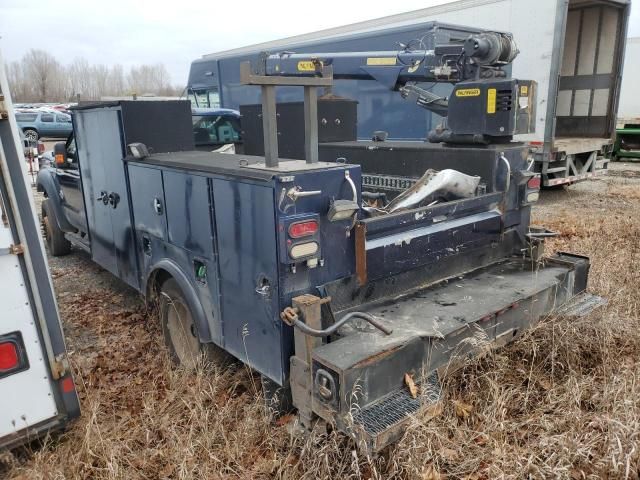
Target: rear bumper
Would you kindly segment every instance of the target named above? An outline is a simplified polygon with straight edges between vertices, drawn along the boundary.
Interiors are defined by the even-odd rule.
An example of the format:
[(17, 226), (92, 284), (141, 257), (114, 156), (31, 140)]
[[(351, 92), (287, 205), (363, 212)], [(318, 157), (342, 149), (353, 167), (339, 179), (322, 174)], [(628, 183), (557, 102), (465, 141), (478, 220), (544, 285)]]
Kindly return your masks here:
[(8, 450), (25, 444), (45, 437), (49, 435), (63, 431), (74, 419), (66, 415), (59, 415), (57, 416), (0, 438), (0, 450)]
[[(312, 353), (312, 378), (327, 377), (322, 384), (335, 390), (331, 396), (319, 394), (320, 386), (314, 384), (311, 399), (313, 412), (353, 437), (367, 450), (376, 451), (400, 437), (411, 415), (438, 398), (437, 374), (453, 368), (466, 358), (482, 354), (491, 348), (509, 343), (539, 320), (585, 289), (589, 267), (588, 258), (567, 254), (559, 254), (535, 267), (530, 259), (511, 258), (426, 288), (414, 290), (402, 296), (359, 305), (357, 309), (377, 316), (393, 333), (386, 335), (366, 325), (348, 324), (340, 330), (341, 336), (332, 342), (317, 346)], [(416, 399), (410, 395), (404, 381), (405, 372), (426, 386)]]
[(567, 184), (571, 184), (599, 176), (607, 175), (607, 169), (602, 169), (598, 170), (581, 174), (564, 177), (556, 178), (543, 178), (543, 186), (547, 187), (560, 185)]

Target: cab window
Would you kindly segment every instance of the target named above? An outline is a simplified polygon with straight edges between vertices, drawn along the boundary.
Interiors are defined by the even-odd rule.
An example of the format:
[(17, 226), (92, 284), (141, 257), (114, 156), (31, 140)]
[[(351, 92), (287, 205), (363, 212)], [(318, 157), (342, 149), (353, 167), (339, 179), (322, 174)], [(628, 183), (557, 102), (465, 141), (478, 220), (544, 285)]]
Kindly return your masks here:
[(192, 117), (193, 123), (194, 138), (196, 146), (203, 145), (219, 145), (231, 143), (237, 143), (241, 141), (240, 124), (238, 119), (232, 116), (216, 115), (196, 115)]
[(191, 102), (193, 107), (200, 108), (220, 108), (220, 102), (219, 93), (217, 88), (214, 89), (190, 90), (188, 96)]

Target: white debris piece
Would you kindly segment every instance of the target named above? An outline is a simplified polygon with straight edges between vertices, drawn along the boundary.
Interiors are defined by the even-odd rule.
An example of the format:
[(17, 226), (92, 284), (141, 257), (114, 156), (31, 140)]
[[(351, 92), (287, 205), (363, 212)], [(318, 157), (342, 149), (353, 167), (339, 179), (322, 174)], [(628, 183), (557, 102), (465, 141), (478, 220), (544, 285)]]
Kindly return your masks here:
[(458, 198), (467, 198), (474, 195), (480, 181), (480, 177), (467, 175), (452, 169), (448, 169), (437, 171), (430, 169), (411, 187), (403, 192), (388, 204), (385, 210), (390, 213), (403, 209), (412, 208), (424, 202), (430, 202), (442, 197), (453, 199)]

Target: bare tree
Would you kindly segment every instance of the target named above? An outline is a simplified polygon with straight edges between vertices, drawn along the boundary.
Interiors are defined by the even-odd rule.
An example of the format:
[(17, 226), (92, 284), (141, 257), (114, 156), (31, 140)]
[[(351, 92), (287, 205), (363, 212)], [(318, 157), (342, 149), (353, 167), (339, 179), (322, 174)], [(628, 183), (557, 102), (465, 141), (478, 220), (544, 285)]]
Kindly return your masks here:
[(157, 64), (153, 65), (142, 65), (139, 67), (132, 67), (127, 78), (127, 83), (131, 93), (141, 94), (154, 93), (163, 95), (171, 86), (168, 72), (166, 68), (163, 64)]
[(71, 64), (66, 69), (67, 76), (69, 84), (69, 96), (73, 98), (77, 95), (88, 98), (93, 98), (93, 92), (91, 90), (90, 74), (89, 76), (90, 64), (85, 58), (75, 58)]
[(7, 76), (9, 85), (11, 90), (12, 99), (20, 99), (22, 100), (28, 98), (29, 94), (29, 85), (25, 74), (21, 62), (15, 61), (7, 64)]
[(22, 59), (24, 71), (32, 85), (33, 91), (37, 101), (45, 102), (61, 92), (54, 92), (60, 79), (60, 65), (52, 55), (42, 50), (30, 49)]
[(117, 64), (112, 66), (109, 72), (109, 76), (108, 83), (109, 87), (103, 95), (110, 95), (112, 96), (121, 95), (126, 92), (124, 70), (122, 65)]
[(84, 100), (98, 100), (104, 96), (114, 96), (154, 94), (164, 96), (180, 95), (181, 89), (171, 85), (169, 73), (163, 64), (133, 66), (126, 75), (122, 65), (109, 66), (101, 64), (91, 64), (82, 57), (75, 58), (69, 65), (63, 66), (48, 52), (41, 50), (31, 50), (18, 62), (13, 62), (7, 66), (9, 82), (14, 100), (18, 102), (49, 102), (74, 100), (79, 97)]

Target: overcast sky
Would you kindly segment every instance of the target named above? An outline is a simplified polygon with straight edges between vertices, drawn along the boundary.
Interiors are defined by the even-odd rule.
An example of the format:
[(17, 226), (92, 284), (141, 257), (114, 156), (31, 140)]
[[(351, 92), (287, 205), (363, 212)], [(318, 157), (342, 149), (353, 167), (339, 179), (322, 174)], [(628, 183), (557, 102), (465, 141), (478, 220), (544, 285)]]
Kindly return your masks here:
[[(115, 64), (119, 63), (127, 67), (137, 64), (163, 62), (168, 68), (174, 84), (185, 85), (190, 62), (204, 54), (276, 39), (450, 2), (446, 0), (413, 0), (374, 2), (360, 2), (352, 0), (323, 0), (316, 2), (305, 0), (268, 0), (258, 1), (226, 0), (190, 0), (184, 1), (132, 0), (0, 0), (0, 47), (6, 60), (17, 60), (30, 48), (46, 49), (64, 63), (68, 63), (80, 55), (93, 63)], [(640, 36), (640, 0), (635, 0), (629, 25), (629, 36)]]

